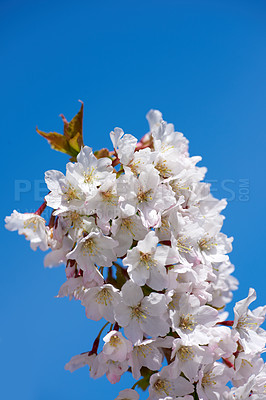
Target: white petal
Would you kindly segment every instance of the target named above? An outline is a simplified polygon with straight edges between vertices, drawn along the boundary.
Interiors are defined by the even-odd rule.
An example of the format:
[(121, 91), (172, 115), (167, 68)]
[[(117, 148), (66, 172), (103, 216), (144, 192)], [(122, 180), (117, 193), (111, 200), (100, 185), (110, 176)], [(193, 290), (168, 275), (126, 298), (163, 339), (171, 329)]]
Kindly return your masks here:
[(123, 286), (121, 290), (123, 299), (126, 305), (131, 306), (137, 306), (143, 298), (143, 293), (140, 287), (130, 280), (128, 280)]

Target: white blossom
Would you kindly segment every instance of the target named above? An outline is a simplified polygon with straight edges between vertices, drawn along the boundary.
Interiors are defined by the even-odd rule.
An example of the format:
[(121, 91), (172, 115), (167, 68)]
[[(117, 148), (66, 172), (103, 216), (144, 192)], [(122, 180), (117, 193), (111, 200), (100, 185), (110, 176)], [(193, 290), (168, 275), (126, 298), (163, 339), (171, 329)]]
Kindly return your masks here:
[(117, 289), (116, 289), (110, 284), (104, 284), (106, 285), (93, 287), (86, 290), (81, 298), (82, 303), (85, 307), (86, 311), (86, 314), (88, 318), (96, 321), (101, 319), (102, 317), (111, 323), (115, 323), (114, 316), (114, 307), (119, 303), (120, 297)]
[(80, 368), (86, 366), (87, 364), (90, 368), (91, 367), (94, 361), (96, 356), (95, 354), (91, 354), (91, 356), (89, 352), (88, 352), (77, 355), (71, 358), (71, 360), (65, 365), (65, 369), (71, 371), (69, 372), (73, 372)]
[(164, 289), (167, 285), (167, 275), (165, 266), (168, 264), (169, 246), (158, 246), (158, 239), (156, 236), (154, 231), (150, 231), (143, 240), (139, 241), (137, 246), (127, 252), (127, 257), (123, 259), (123, 265), (128, 266), (127, 271), (132, 281), (142, 287), (145, 283), (153, 289), (158, 290)]
[(132, 343), (128, 340), (124, 338), (121, 332), (115, 331), (111, 331), (102, 339), (105, 343), (103, 347), (103, 353), (106, 357), (107, 358), (114, 361), (118, 361), (122, 362), (126, 360), (131, 352), (133, 348)]
[(149, 395), (148, 400), (159, 400), (171, 397), (174, 398), (177, 396), (182, 396), (190, 394), (194, 391), (194, 386), (189, 381), (184, 378), (180, 376), (176, 378), (172, 378), (168, 371), (170, 367), (166, 366), (158, 373), (152, 375), (150, 381)]
[(137, 143), (137, 139), (133, 136), (129, 134), (124, 134), (123, 130), (120, 128), (116, 128), (110, 133), (110, 137), (112, 141), (115, 150), (121, 163), (126, 165), (132, 160), (135, 149)]
[(254, 289), (250, 289), (249, 293), (247, 298), (236, 303), (234, 310), (235, 316), (233, 328), (239, 333), (240, 337), (240, 341), (244, 349), (247, 353), (261, 352), (265, 346), (266, 340), (265, 331), (259, 327), (265, 321), (266, 306), (257, 308), (251, 312), (248, 308), (250, 303), (256, 300), (256, 293)]
[(153, 293), (144, 297), (143, 293), (140, 287), (131, 281), (127, 281), (122, 288), (121, 293), (122, 295), (120, 303), (115, 307), (115, 319), (124, 329), (125, 334), (132, 342), (134, 344), (139, 340), (143, 340), (143, 334), (153, 337), (164, 336), (169, 332), (169, 326), (166, 319), (166, 313), (167, 309), (165, 297), (163, 294)]
[(143, 341), (137, 341), (134, 345), (133, 350), (130, 357), (129, 362), (131, 366), (134, 379), (140, 379), (141, 375), (140, 371), (143, 366), (148, 368), (153, 371), (159, 370), (161, 368), (163, 359), (163, 352), (159, 349), (160, 345), (155, 340), (151, 339), (147, 339)]
[(77, 243), (75, 248), (67, 254), (67, 258), (72, 260), (76, 260), (80, 267), (84, 270), (88, 269), (93, 268), (95, 264), (105, 267), (110, 267), (116, 259), (114, 249), (118, 244), (115, 240), (108, 236), (103, 235), (99, 229), (98, 231), (93, 231), (84, 237), (81, 237)]
[(205, 400), (220, 400), (223, 393), (230, 390), (225, 384), (229, 381), (231, 372), (226, 366), (220, 363), (216, 362), (214, 363), (203, 366), (199, 372), (199, 380), (197, 384), (197, 392), (200, 399)]
[(14, 210), (11, 216), (7, 216), (5, 219), (6, 224), (5, 226), (7, 230), (13, 231), (17, 230), (20, 235), (24, 235), (26, 239), (30, 241), (30, 245), (33, 250), (36, 250), (38, 247), (45, 252), (48, 248), (48, 234), (47, 230), (45, 226), (45, 221), (40, 215), (31, 213), (26, 213), (22, 214)]

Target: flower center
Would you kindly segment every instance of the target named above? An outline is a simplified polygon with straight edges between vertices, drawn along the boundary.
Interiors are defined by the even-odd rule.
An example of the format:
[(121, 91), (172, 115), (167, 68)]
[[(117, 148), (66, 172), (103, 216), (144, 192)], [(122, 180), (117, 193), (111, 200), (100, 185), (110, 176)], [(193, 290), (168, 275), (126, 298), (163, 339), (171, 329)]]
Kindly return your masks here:
[(114, 334), (110, 339), (109, 343), (110, 343), (111, 346), (116, 347), (121, 343), (121, 340), (118, 335)]
[(171, 386), (170, 382), (166, 380), (159, 379), (154, 383), (154, 387), (156, 391), (160, 393), (164, 393), (168, 396), (170, 395), (171, 387)]
[(155, 167), (159, 172), (160, 176), (163, 178), (169, 178), (167, 177), (171, 176), (171, 171), (166, 165), (166, 160), (162, 160), (158, 162)]
[(138, 354), (140, 353), (145, 359), (148, 353), (149, 355), (152, 351), (152, 347), (149, 345), (138, 345), (140, 346), (136, 346), (136, 350)]
[(25, 221), (24, 222), (24, 229), (29, 228), (27, 229), (31, 229), (35, 232), (36, 232), (38, 224), (41, 223), (45, 223), (44, 219), (43, 218), (38, 216), (35, 216), (30, 218)]
[(78, 197), (77, 190), (71, 185), (70, 184), (67, 190), (64, 194), (65, 199), (68, 204), (71, 200), (77, 199), (80, 200), (79, 195)]
[(79, 227), (82, 223), (82, 219), (80, 214), (79, 214), (75, 211), (74, 211), (69, 214), (69, 215), (72, 222), (72, 226), (75, 228)]
[(99, 304), (104, 304), (106, 306), (112, 303), (112, 299), (113, 299), (111, 294), (109, 290), (105, 288), (104, 288), (97, 294), (96, 298), (96, 302)]
[(201, 383), (203, 387), (209, 386), (213, 386), (216, 385), (216, 381), (213, 379), (215, 376), (211, 371), (205, 374), (204, 375), (202, 379), (202, 382)]
[(198, 241), (198, 244), (201, 251), (206, 251), (207, 249), (207, 251), (211, 250), (212, 247), (217, 246), (217, 245), (218, 244), (213, 242), (213, 238), (211, 238), (205, 237)]
[(253, 367), (252, 363), (245, 359), (242, 359), (241, 362), (241, 366), (244, 367), (248, 365), (252, 368), (253, 368)]
[(162, 217), (161, 220), (161, 225), (158, 229), (163, 232), (168, 232), (169, 228), (169, 223), (168, 218), (164, 217)]
[(190, 188), (191, 187), (182, 185), (182, 181), (180, 179), (176, 179), (178, 180), (175, 180), (171, 182), (170, 181), (170, 185), (173, 191), (179, 196), (182, 194), (182, 190), (189, 190)]
[(139, 322), (142, 318), (146, 319), (147, 317), (144, 310), (142, 309), (140, 303), (139, 305), (135, 307), (131, 307), (131, 316), (132, 318), (136, 318)]
[(94, 170), (96, 169), (92, 168), (89, 170), (88, 168), (87, 173), (85, 172), (83, 173), (84, 179), (84, 183), (92, 184), (91, 183), (93, 182), (95, 173), (94, 174)]
[(140, 262), (145, 265), (147, 269), (148, 269), (153, 266), (156, 266), (156, 262), (152, 257), (152, 255), (148, 253), (144, 253), (140, 251)]
[(138, 169), (140, 162), (139, 160), (132, 162), (128, 165), (130, 168), (132, 172), (135, 176), (137, 176), (139, 172), (138, 173)]
[(101, 196), (103, 200), (104, 201), (114, 206), (117, 204), (117, 198), (116, 194), (112, 192), (112, 189), (110, 189), (104, 192), (101, 192)]
[(250, 320), (247, 314), (243, 314), (239, 319), (236, 328), (239, 329), (247, 329), (251, 330), (256, 328), (257, 324), (257, 322), (250, 322)]
[(185, 237), (181, 237), (177, 239), (177, 241), (176, 245), (178, 249), (179, 252), (182, 253), (189, 253), (191, 250), (191, 246), (188, 242), (187, 244), (187, 239)]
[(192, 347), (193, 346), (181, 346), (178, 350), (178, 356), (182, 362), (183, 361), (192, 360), (194, 357), (194, 353)]
[(124, 218), (122, 219), (121, 228), (123, 230), (128, 230), (134, 238), (134, 236), (135, 236), (132, 230), (132, 229), (134, 225), (134, 223), (131, 218)]
[(152, 195), (151, 197), (152, 189), (150, 189), (147, 191), (146, 192), (144, 191), (140, 188), (138, 192), (137, 198), (139, 203), (146, 202), (149, 200), (152, 200)]
[(172, 299), (170, 303), (168, 304), (168, 308), (172, 310), (178, 309), (180, 297), (181, 297), (180, 294), (179, 294), (175, 292), (172, 297)]
[(83, 244), (83, 256), (85, 256), (88, 252), (90, 256), (94, 256), (98, 253), (98, 249), (96, 245), (96, 244), (92, 238), (88, 238)]
[(179, 327), (183, 330), (188, 330), (193, 331), (193, 329), (195, 325), (194, 319), (192, 314), (186, 314), (188, 315), (182, 314), (182, 316), (180, 318)]

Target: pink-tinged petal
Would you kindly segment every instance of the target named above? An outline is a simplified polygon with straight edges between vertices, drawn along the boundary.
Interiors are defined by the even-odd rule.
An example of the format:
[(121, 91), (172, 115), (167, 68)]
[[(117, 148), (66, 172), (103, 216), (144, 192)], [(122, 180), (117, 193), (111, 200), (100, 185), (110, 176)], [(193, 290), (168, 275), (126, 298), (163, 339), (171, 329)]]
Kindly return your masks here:
[(157, 316), (158, 317), (152, 317), (148, 315), (145, 319), (142, 320), (142, 328), (145, 333), (149, 336), (154, 337), (161, 336), (165, 336), (169, 331), (169, 325), (167, 321), (162, 319)]
[(129, 306), (137, 306), (143, 298), (143, 293), (140, 287), (133, 282), (129, 280), (123, 286), (121, 290), (124, 303)]
[(158, 243), (158, 237), (156, 236), (154, 231), (150, 231), (145, 237), (144, 240), (138, 242), (137, 248), (143, 253), (149, 253), (154, 252)]
[[(127, 338), (134, 344), (138, 341), (143, 339), (143, 334), (142, 325), (140, 321), (139, 323), (136, 319), (132, 319), (129, 324), (129, 325), (124, 328), (124, 332)], [(140, 323), (141, 324), (141, 328), (140, 325)]]
[(115, 319), (118, 323), (120, 326), (125, 327), (130, 323), (131, 319), (131, 312), (130, 307), (125, 304), (122, 302), (120, 302), (115, 308), (114, 313)]
[(148, 314), (152, 316), (162, 316), (167, 310), (166, 299), (164, 295), (163, 294), (155, 293), (151, 293), (149, 296), (144, 298), (142, 302), (143, 308), (144, 306), (146, 310), (147, 309)]

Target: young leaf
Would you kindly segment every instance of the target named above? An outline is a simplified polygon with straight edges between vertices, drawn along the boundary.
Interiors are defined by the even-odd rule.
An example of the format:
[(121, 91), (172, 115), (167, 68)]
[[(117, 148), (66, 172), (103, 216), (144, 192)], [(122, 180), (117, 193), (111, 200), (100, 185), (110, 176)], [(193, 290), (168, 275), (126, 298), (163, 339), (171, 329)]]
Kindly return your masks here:
[(40, 131), (37, 127), (36, 130), (39, 134), (47, 139), (53, 149), (71, 155), (71, 161), (75, 161), (77, 156), (81, 149), (83, 145), (83, 102), (81, 102), (81, 107), (79, 111), (69, 123), (62, 113), (61, 115), (64, 125), (64, 133), (60, 134), (56, 132), (51, 132), (47, 133), (42, 131)]

